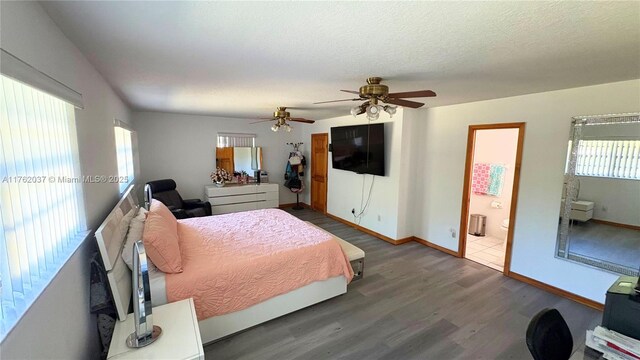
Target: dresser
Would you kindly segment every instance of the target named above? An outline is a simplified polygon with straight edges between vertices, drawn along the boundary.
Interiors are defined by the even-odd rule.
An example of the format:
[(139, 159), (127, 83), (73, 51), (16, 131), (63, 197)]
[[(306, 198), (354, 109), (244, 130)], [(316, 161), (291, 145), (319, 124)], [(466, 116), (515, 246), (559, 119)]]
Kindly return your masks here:
[(205, 198), (211, 203), (212, 215), (252, 210), (278, 207), (279, 203), (279, 185), (271, 183), (263, 183), (259, 184), (246, 184), (242, 185), (234, 184), (228, 184), (223, 187), (217, 187), (214, 185), (209, 185), (205, 186)]
[(126, 359), (165, 359), (188, 360), (204, 360), (204, 353), (193, 301), (192, 298), (152, 308), (153, 322), (162, 328), (162, 335), (153, 343), (141, 348), (133, 349), (126, 346), (125, 341), (128, 335), (134, 331), (134, 326), (133, 314), (129, 314), (124, 322), (117, 321), (108, 353), (107, 360)]

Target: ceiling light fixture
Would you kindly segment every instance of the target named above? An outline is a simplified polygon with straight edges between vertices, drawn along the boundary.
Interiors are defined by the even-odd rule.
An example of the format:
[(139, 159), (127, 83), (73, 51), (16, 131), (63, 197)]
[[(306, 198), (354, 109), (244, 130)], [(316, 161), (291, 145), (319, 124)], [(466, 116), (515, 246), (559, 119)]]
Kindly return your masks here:
[(383, 108), (385, 112), (386, 112), (389, 114), (390, 118), (396, 113), (397, 109), (397, 107), (396, 106), (386, 105)]
[(272, 125), (271, 130), (275, 132), (277, 132), (279, 130), (279, 126), (276, 122), (276, 124)]
[(367, 106), (366, 110), (367, 118), (370, 120), (376, 120), (379, 118), (380, 112), (382, 107), (378, 105), (372, 104), (368, 106)]

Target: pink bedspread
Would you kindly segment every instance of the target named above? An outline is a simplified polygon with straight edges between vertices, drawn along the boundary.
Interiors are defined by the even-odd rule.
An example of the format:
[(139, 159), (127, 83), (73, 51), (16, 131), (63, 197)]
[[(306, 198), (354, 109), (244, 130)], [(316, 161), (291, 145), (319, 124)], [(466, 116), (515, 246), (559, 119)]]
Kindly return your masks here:
[(315, 228), (281, 210), (267, 209), (238, 213), (178, 220), (179, 242), (184, 272), (175, 274), (166, 274), (166, 289), (168, 302), (174, 302), (193, 296), (197, 315), (199, 320), (244, 309), (273, 297), (283, 294), (314, 282), (342, 275), (349, 281), (353, 278), (353, 271), (348, 260), (341, 247), (331, 234)]

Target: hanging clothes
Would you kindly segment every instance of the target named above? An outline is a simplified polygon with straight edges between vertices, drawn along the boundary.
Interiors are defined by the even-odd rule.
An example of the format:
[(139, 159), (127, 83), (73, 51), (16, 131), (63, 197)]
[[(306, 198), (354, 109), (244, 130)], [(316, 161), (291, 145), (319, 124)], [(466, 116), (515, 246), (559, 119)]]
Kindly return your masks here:
[(289, 155), (285, 170), (285, 182), (284, 186), (288, 188), (295, 193), (301, 193), (304, 189), (304, 182), (300, 178), (304, 176), (304, 169), (306, 165), (306, 160), (302, 152), (298, 151), (292, 151)]

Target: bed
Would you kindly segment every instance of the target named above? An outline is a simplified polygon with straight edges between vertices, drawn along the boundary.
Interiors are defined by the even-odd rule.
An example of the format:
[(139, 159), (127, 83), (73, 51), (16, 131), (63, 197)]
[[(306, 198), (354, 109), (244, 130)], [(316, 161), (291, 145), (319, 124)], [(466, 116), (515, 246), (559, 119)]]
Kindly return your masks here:
[[(209, 343), (245, 329), (345, 293), (350, 277), (341, 274), (310, 282), (292, 290), (267, 298), (236, 311), (212, 315), (201, 310), (199, 316), (199, 327), (203, 343)], [(103, 261), (119, 320), (125, 321), (131, 300), (131, 272), (120, 255), (124, 244), (129, 224), (138, 211), (137, 203), (130, 187), (96, 232), (96, 238)], [(157, 306), (171, 301), (172, 292), (167, 290), (180, 277), (154, 270), (150, 274), (150, 282), (153, 306)], [(351, 263), (355, 270), (350, 273), (356, 278), (361, 277), (364, 253), (351, 245), (350, 249), (342, 252), (348, 264)], [(305, 231), (322, 231), (339, 242), (343, 241), (318, 228), (305, 224)], [(292, 216), (280, 211), (282, 213), (295, 219), (297, 226), (303, 222)], [(233, 216), (235, 215), (218, 215), (221, 222), (224, 216)], [(254, 226), (260, 232), (259, 224)], [(185, 274), (189, 270), (185, 267)], [(219, 301), (215, 304), (224, 303)]]

